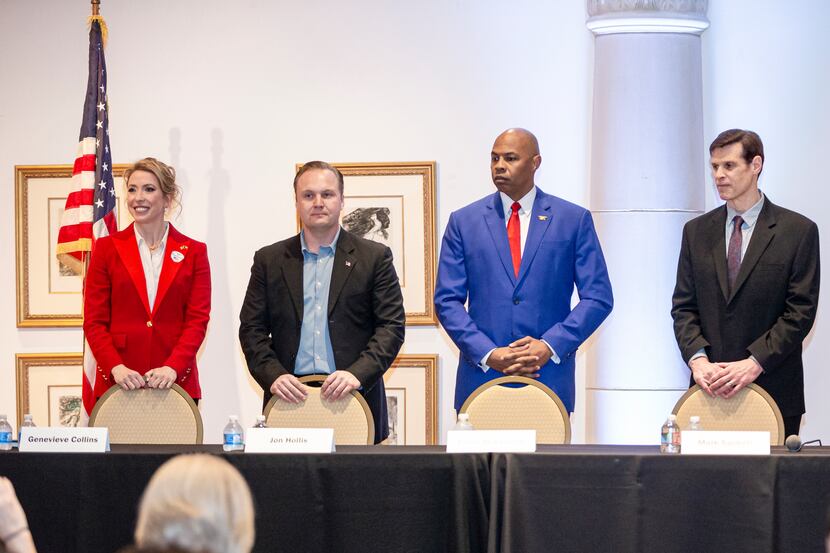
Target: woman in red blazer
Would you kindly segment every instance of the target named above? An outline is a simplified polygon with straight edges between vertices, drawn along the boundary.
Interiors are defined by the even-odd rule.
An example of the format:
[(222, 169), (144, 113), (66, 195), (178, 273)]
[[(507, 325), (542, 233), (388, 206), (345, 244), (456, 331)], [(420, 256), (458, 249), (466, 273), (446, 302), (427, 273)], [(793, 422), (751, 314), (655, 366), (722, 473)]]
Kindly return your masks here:
[(164, 217), (166, 211), (179, 200), (180, 188), (175, 184), (175, 169), (153, 158), (144, 158), (125, 171), (126, 204), (135, 222), (126, 229), (97, 241), (85, 285), (84, 332), (98, 364), (94, 392), (97, 399), (114, 384), (128, 390), (144, 387), (168, 388), (177, 383), (195, 399), (202, 397), (195, 356), (203, 341), (209, 319), (211, 286), (206, 245), (182, 235)]

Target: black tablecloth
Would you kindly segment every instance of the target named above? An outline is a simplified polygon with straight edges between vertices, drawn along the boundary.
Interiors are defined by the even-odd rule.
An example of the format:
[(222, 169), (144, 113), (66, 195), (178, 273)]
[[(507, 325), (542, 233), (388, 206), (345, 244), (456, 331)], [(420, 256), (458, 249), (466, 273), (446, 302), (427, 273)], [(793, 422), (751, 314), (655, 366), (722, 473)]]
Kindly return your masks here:
[(648, 552), (823, 553), (827, 511), (830, 501), (830, 448), (815, 448), (793, 454), (777, 447), (771, 456), (698, 456), (660, 455), (654, 447), (585, 446), (549, 446), (534, 454), (494, 455), (492, 460), (493, 496), (491, 503), (490, 552), (553, 551), (635, 553)]
[(254, 551), (352, 552), (549, 552), (777, 552), (822, 553), (830, 489), (830, 448), (815, 448), (795, 454), (777, 450), (770, 456), (692, 456), (660, 455), (654, 446), (549, 446), (534, 454), (445, 454), (442, 447), (340, 447), (335, 455), (281, 455), (223, 454), (220, 446), (176, 447), (122, 446), (107, 454), (0, 454), (0, 473), (12, 479), (25, 509), (40, 552), (112, 552), (131, 541), (139, 497), (155, 469), (173, 454), (184, 451), (204, 451), (223, 455), (247, 478), (255, 498), (257, 539)]
[[(486, 551), (489, 490), (489, 457), (485, 455), (445, 455), (440, 448), (339, 448), (336, 455), (292, 455), (222, 454), (247, 478), (254, 496), (256, 515), (256, 551), (349, 552), (353, 551), (470, 552)], [(113, 446), (113, 452), (106, 454), (69, 454), (5, 453), (0, 456), (0, 474), (11, 478), (27, 516), (40, 553), (113, 552), (132, 541), (139, 497), (156, 468), (175, 453), (185, 450), (221, 453), (221, 446), (174, 448)]]

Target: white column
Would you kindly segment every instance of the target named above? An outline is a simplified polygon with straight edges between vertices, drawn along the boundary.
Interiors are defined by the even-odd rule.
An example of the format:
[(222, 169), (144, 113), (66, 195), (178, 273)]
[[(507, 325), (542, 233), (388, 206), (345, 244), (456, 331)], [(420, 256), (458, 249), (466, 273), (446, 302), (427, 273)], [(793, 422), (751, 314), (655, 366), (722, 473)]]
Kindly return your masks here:
[(674, 339), (670, 309), (683, 223), (703, 212), (705, 167), (702, 116), (701, 34), (707, 27), (707, 0), (588, 0), (588, 28), (595, 34), (590, 203), (609, 268), (615, 299), (614, 311), (594, 337), (586, 358), (586, 442), (591, 443), (658, 443), (660, 425), (688, 384), (689, 372), (681, 359)]

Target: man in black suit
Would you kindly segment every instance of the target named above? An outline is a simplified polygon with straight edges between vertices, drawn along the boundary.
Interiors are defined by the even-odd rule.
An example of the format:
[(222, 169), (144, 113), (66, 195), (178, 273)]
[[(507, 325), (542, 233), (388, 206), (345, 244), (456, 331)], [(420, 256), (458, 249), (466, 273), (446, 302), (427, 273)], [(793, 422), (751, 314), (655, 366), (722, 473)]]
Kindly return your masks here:
[(311, 374), (328, 374), (320, 392), (324, 399), (337, 400), (357, 389), (363, 394), (374, 416), (376, 444), (388, 436), (387, 410), (383, 374), (395, 359), (404, 339), (405, 315), (401, 290), (389, 248), (378, 243), (360, 238), (341, 228), (339, 220), (343, 205), (343, 177), (339, 170), (325, 162), (313, 161), (304, 165), (296, 175), (294, 185), (297, 212), (304, 228), (300, 234), (256, 251), (246, 295), (240, 315), (240, 340), (250, 372), (264, 390), (264, 405), (274, 395), (287, 402), (300, 403), (307, 397), (307, 389), (296, 377)]
[(766, 390), (777, 403), (783, 415), (786, 435), (797, 434), (805, 408), (803, 384), (802, 343), (813, 325), (819, 294), (819, 238), (816, 224), (802, 215), (775, 205), (757, 187), (764, 160), (763, 145), (757, 133), (733, 128), (721, 133), (710, 146), (711, 170), (720, 196), (726, 204), (688, 222), (684, 228), (672, 309), (675, 334), (682, 355), (692, 371), (692, 384), (696, 383), (710, 395), (728, 398), (753, 381)]

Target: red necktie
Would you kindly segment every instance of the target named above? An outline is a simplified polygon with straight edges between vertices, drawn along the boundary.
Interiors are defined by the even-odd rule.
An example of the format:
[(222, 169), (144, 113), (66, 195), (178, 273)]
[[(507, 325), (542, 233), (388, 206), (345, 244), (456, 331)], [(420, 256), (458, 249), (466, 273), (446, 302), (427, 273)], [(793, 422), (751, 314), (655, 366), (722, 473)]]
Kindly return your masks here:
[(511, 207), (512, 212), (507, 225), (507, 232), (511, 253), (515, 276), (518, 277), (521, 260), (521, 230), (518, 212), (521, 206), (518, 202), (514, 202)]

